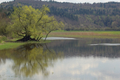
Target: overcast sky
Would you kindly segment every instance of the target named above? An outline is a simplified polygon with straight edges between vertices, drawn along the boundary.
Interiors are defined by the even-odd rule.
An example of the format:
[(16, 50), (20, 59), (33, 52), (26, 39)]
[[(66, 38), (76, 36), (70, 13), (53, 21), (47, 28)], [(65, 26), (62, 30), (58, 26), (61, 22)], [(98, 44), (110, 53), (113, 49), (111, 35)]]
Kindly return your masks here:
[[(85, 2), (89, 3), (93, 3), (96, 2), (94, 3), (103, 2), (101, 3), (113, 1), (116, 2), (120, 2), (120, 0), (53, 0), (55, 1), (62, 2), (66, 2), (79, 3), (85, 3)], [(14, 1), (12, 0), (0, 0), (0, 3), (10, 1)]]

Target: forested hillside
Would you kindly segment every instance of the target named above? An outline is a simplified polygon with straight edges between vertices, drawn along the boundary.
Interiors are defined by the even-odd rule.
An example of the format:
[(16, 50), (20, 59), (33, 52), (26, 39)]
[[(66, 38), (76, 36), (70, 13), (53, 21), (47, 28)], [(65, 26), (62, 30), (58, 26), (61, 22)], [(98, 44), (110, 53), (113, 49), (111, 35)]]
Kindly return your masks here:
[(43, 5), (47, 5), (50, 9), (50, 12), (48, 14), (51, 16), (55, 16), (55, 18), (59, 21), (60, 21), (64, 22), (65, 26), (65, 30), (120, 30), (120, 3), (116, 2), (100, 3), (95, 3), (91, 4), (87, 3), (76, 3), (78, 4), (72, 3), (68, 3), (62, 2), (64, 3), (57, 2), (53, 2), (37, 1), (24, 1), (20, 0), (18, 1), (14, 1), (6, 3), (4, 3), (0, 4), (0, 14), (8, 16), (12, 13), (13, 9), (13, 7), (18, 5), (18, 3), (22, 4), (23, 5), (30, 5), (36, 8), (40, 9)]

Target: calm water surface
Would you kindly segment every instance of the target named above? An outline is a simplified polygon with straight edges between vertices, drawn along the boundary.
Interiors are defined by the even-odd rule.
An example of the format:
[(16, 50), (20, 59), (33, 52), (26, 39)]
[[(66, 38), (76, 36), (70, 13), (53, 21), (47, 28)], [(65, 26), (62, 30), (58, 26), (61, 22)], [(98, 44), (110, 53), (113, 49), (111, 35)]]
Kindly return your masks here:
[(26, 44), (14, 49), (1, 50), (0, 53), (0, 80), (120, 80), (120, 39), (79, 39), (75, 40), (55, 40), (50, 42), (52, 43), (42, 44)]

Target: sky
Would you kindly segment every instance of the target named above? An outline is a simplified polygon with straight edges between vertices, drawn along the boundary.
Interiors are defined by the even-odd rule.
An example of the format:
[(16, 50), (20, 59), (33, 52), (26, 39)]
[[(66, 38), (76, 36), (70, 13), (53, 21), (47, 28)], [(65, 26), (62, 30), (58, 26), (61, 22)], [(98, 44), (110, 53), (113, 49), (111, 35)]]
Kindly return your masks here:
[[(55, 1), (62, 2), (66, 2), (79, 3), (86, 3), (84, 2), (89, 3), (95, 3), (93, 2), (97, 3), (101, 3), (100, 2), (102, 3), (114, 1), (115, 2), (120, 2), (120, 0), (53, 0)], [(14, 0), (0, 0), (0, 3), (5, 2), (12, 1)]]

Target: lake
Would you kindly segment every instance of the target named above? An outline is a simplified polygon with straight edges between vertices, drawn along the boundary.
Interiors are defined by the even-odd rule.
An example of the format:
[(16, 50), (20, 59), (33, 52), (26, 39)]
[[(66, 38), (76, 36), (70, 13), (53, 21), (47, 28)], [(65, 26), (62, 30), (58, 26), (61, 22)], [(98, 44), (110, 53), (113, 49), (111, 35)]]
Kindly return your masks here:
[(14, 49), (10, 49), (0, 50), (0, 80), (120, 80), (120, 39), (93, 39), (85, 38), (87, 39), (82, 38), (74, 39), (72, 38), (60, 39), (60, 37), (55, 40), (54, 40), (49, 43), (43, 44), (33, 43), (25, 44)]

